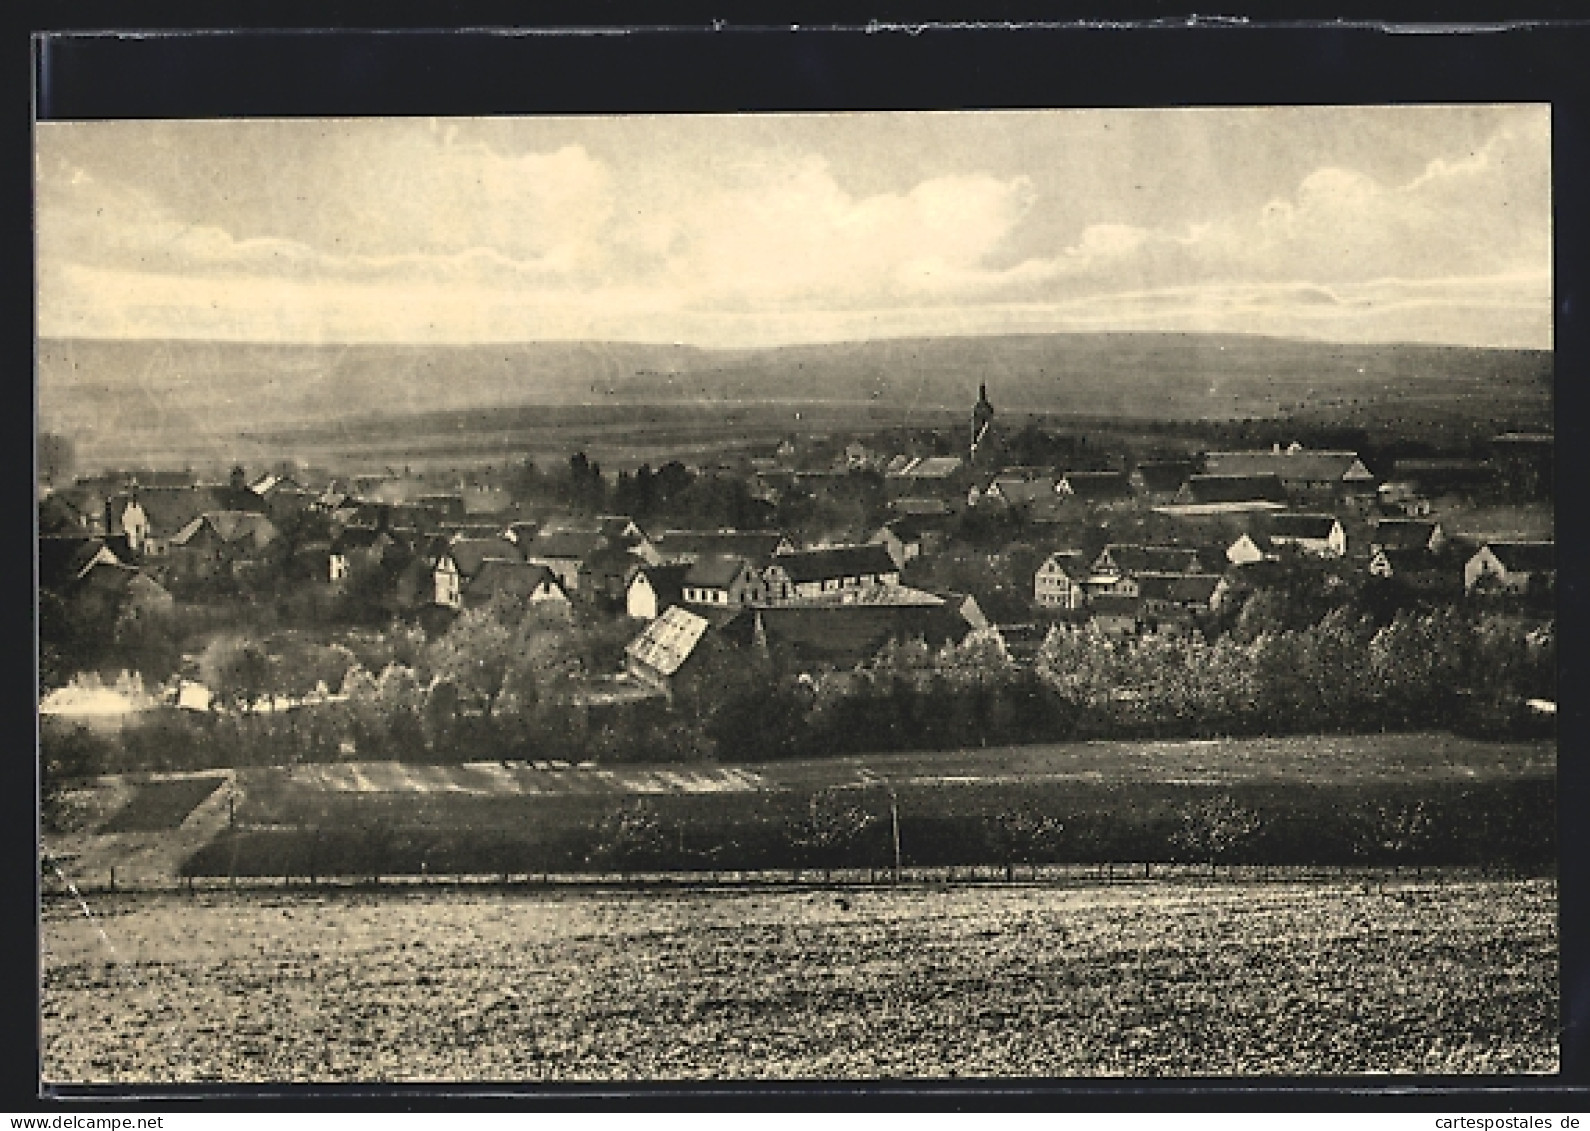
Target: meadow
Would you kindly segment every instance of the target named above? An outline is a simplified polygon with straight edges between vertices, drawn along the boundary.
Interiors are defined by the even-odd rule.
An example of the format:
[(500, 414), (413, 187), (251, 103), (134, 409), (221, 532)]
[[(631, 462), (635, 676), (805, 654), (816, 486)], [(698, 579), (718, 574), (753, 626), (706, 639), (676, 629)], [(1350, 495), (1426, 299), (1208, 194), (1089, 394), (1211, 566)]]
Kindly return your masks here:
[(1236, 884), (1190, 879), (1109, 884), (758, 890), (516, 892), (437, 889), (304, 893), (217, 892), (96, 897), (91, 923), (74, 900), (47, 900), (43, 910), (42, 1054), (46, 1081), (92, 1083), (435, 1081), (543, 1082), (857, 1078), (1114, 1077), (1552, 1073), (1558, 1066), (1556, 882), (1426, 879), (1422, 881)]

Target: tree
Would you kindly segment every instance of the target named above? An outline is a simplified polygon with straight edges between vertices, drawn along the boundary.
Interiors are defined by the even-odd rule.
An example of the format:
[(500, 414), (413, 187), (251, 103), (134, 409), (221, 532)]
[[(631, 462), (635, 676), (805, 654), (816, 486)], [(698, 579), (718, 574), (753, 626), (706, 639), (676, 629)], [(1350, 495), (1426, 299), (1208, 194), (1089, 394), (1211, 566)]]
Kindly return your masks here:
[(1064, 824), (1059, 820), (1032, 809), (1017, 809), (992, 815), (984, 818), (985, 836), (998, 861), (1003, 865), (1007, 882), (1014, 880), (1014, 868), (1017, 863), (1034, 864), (1040, 856), (1052, 853), (1064, 831)]
[(207, 647), (199, 660), (201, 679), (218, 701), (249, 711), (265, 697), (270, 687), (271, 660), (264, 648), (257, 642), (238, 635), (216, 637)]
[(1229, 795), (1185, 805), (1180, 814), (1180, 827), (1173, 835), (1174, 842), (1196, 860), (1208, 863), (1212, 874), (1217, 863), (1230, 861), (1263, 827), (1262, 818), (1256, 813), (1239, 805)]
[(809, 811), (805, 821), (795, 828), (792, 839), (814, 856), (824, 869), (825, 879), (830, 877), (836, 857), (844, 862), (847, 852), (879, 818), (851, 800), (844, 790), (831, 788), (815, 793), (809, 800)]

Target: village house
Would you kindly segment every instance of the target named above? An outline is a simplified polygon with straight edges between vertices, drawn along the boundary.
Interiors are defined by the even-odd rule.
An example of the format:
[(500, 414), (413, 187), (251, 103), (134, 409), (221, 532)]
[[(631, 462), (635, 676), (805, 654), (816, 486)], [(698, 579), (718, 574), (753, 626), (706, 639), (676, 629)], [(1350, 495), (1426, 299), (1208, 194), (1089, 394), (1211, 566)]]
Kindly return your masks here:
[(1217, 574), (1143, 574), (1138, 576), (1141, 615), (1145, 617), (1161, 617), (1168, 613), (1183, 613), (1200, 616), (1220, 611), (1230, 588), (1224, 577)]
[(1198, 548), (1176, 545), (1149, 545), (1118, 543), (1110, 543), (1105, 546), (1092, 564), (1092, 573), (1110, 577), (1133, 576), (1144, 573), (1179, 574), (1194, 574), (1203, 570), (1202, 556)]
[(1204, 458), (1204, 471), (1209, 474), (1254, 476), (1273, 474), (1280, 480), (1290, 500), (1299, 502), (1332, 503), (1362, 507), (1374, 502), (1377, 479), (1354, 451), (1314, 450), (1293, 444), (1285, 448), (1276, 445), (1270, 450), (1208, 452)]
[(1294, 546), (1304, 553), (1319, 557), (1340, 558), (1347, 553), (1347, 538), (1341, 522), (1333, 516), (1320, 514), (1287, 514), (1270, 514), (1265, 521), (1265, 533), (1273, 547)]
[(107, 618), (115, 613), (141, 615), (149, 612), (170, 611), (174, 602), (169, 592), (135, 566), (124, 562), (99, 537), (78, 535), (42, 535), (37, 540), (38, 587), (41, 594), (49, 594), (85, 611), (94, 619)]
[(600, 530), (553, 530), (543, 529), (536, 534), (523, 549), (523, 559), (531, 563), (546, 566), (556, 577), (566, 593), (572, 595), (580, 589), (581, 570), (585, 560), (609, 544), (608, 539)]
[(701, 557), (715, 555), (740, 557), (762, 566), (776, 555), (794, 550), (795, 546), (787, 536), (775, 530), (671, 530), (664, 531), (654, 544), (660, 563), (689, 564)]
[(625, 649), (625, 670), (633, 678), (643, 684), (665, 692), (671, 698), (677, 681), (705, 652), (703, 644), (712, 622), (699, 612), (676, 605), (665, 610), (644, 629)]
[(1152, 503), (1168, 503), (1173, 501), (1177, 493), (1197, 468), (1193, 460), (1161, 460), (1140, 462), (1131, 474), (1131, 484), (1134, 491)]
[(1087, 602), (1086, 580), (1092, 574), (1080, 550), (1060, 550), (1050, 553), (1036, 571), (1034, 581), (1034, 600), (1039, 606), (1050, 609), (1078, 610)]
[(761, 599), (763, 595), (763, 580), (760, 572), (745, 558), (728, 555), (707, 555), (699, 558), (689, 566), (683, 580), (683, 602), (695, 605), (740, 606)]
[(1443, 559), (1420, 548), (1401, 548), (1376, 546), (1372, 550), (1366, 569), (1372, 577), (1396, 582), (1405, 588), (1430, 593), (1442, 591), (1455, 592), (1460, 591), (1462, 578), (1455, 566), (1447, 564)]
[(1432, 520), (1396, 519), (1386, 518), (1375, 523), (1370, 540), (1371, 552), (1382, 549), (1403, 550), (1416, 550), (1431, 554), (1439, 553), (1447, 543), (1440, 523)]
[(1170, 504), (1153, 508), (1161, 513), (1195, 515), (1248, 513), (1284, 509), (1288, 501), (1286, 490), (1281, 480), (1274, 474), (1210, 474), (1190, 475)]
[(633, 566), (625, 592), (625, 610), (628, 616), (642, 620), (653, 620), (669, 607), (684, 600), (684, 580), (694, 564), (665, 564), (652, 566), (638, 563)]
[(1241, 533), (1225, 548), (1225, 557), (1230, 564), (1239, 567), (1276, 559), (1277, 552), (1267, 535), (1260, 531), (1255, 530)]
[(396, 541), (389, 532), (372, 526), (349, 525), (341, 529), (331, 540), (327, 562), (329, 582), (338, 582), (348, 577), (355, 567), (379, 564)]
[(1528, 591), (1533, 584), (1555, 580), (1555, 547), (1552, 541), (1494, 540), (1485, 543), (1468, 559), (1463, 568), (1464, 591), (1472, 593), (1477, 589), (1522, 593)]
[(1126, 636), (1138, 634), (1139, 626), (1140, 602), (1138, 597), (1113, 594), (1101, 594), (1090, 598), (1088, 606), (1088, 627), (1093, 631), (1109, 636)]
[(489, 603), (495, 599), (505, 599), (517, 605), (557, 605), (567, 608), (570, 602), (554, 575), (545, 567), (515, 559), (487, 558), (462, 590), (463, 602), (466, 606), (475, 607)]
[(933, 517), (905, 516), (893, 519), (877, 529), (868, 539), (868, 543), (883, 545), (896, 565), (901, 567), (925, 554), (937, 553), (943, 549), (947, 538), (940, 519)]
[(249, 512), (265, 514), (265, 501), (246, 486), (213, 485), (133, 486), (109, 498), (106, 503), (105, 533), (108, 537), (125, 536), (131, 553), (142, 556), (161, 557), (168, 551), (174, 538), (203, 514), (215, 512)]
[(885, 472), (885, 490), (890, 496), (935, 497), (941, 498), (960, 493), (964, 481), (962, 477), (963, 461), (958, 456), (929, 456), (925, 457), (909, 457), (905, 463), (896, 467), (892, 460)]
[(806, 667), (811, 671), (849, 670), (874, 658), (888, 643), (920, 640), (934, 650), (948, 643), (959, 643), (976, 627), (968, 617), (981, 615), (960, 595), (952, 599), (907, 587), (838, 590), (792, 603), (753, 606), (750, 610), (753, 641)]
[(816, 596), (833, 591), (899, 584), (900, 570), (883, 546), (876, 544), (862, 544), (796, 551), (778, 555), (764, 571), (765, 598), (772, 601)]
[(279, 537), (277, 529), (263, 514), (247, 511), (204, 512), (171, 538), (166, 556), (168, 573), (171, 578), (189, 581), (211, 580), (223, 577), (238, 577), (249, 569)]
[(1377, 492), (1379, 509), (1382, 514), (1403, 516), (1409, 518), (1421, 518), (1429, 516), (1433, 509), (1430, 499), (1421, 493), (1418, 484), (1410, 480), (1392, 480), (1381, 484)]
[(1132, 487), (1130, 479), (1123, 471), (1067, 471), (1054, 485), (1055, 492), (1064, 498), (1095, 505), (1129, 501), (1132, 497)]

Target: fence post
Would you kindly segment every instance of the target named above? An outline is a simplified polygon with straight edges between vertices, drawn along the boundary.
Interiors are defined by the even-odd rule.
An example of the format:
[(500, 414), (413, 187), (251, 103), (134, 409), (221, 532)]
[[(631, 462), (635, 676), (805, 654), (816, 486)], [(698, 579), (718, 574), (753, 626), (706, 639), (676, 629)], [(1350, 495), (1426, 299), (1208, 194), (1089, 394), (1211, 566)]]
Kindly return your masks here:
[(109, 870), (109, 889), (113, 894), (116, 890), (115, 869), (113, 865)]

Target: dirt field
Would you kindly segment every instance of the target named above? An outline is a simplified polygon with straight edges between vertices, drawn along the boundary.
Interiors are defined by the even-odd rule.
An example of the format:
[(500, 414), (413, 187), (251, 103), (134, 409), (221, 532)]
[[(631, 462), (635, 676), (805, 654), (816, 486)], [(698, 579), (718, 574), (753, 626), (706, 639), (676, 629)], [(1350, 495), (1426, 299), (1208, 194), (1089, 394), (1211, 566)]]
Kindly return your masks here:
[(519, 894), (438, 890), (371, 894), (128, 896), (94, 900), (97, 928), (72, 901), (52, 901), (44, 910), (43, 1060), (49, 1081), (505, 1081), (659, 1079), (1555, 1072), (1557, 1064), (1556, 887), (1552, 881), (1425, 883), (1387, 885), (1159, 883), (1030, 888)]

